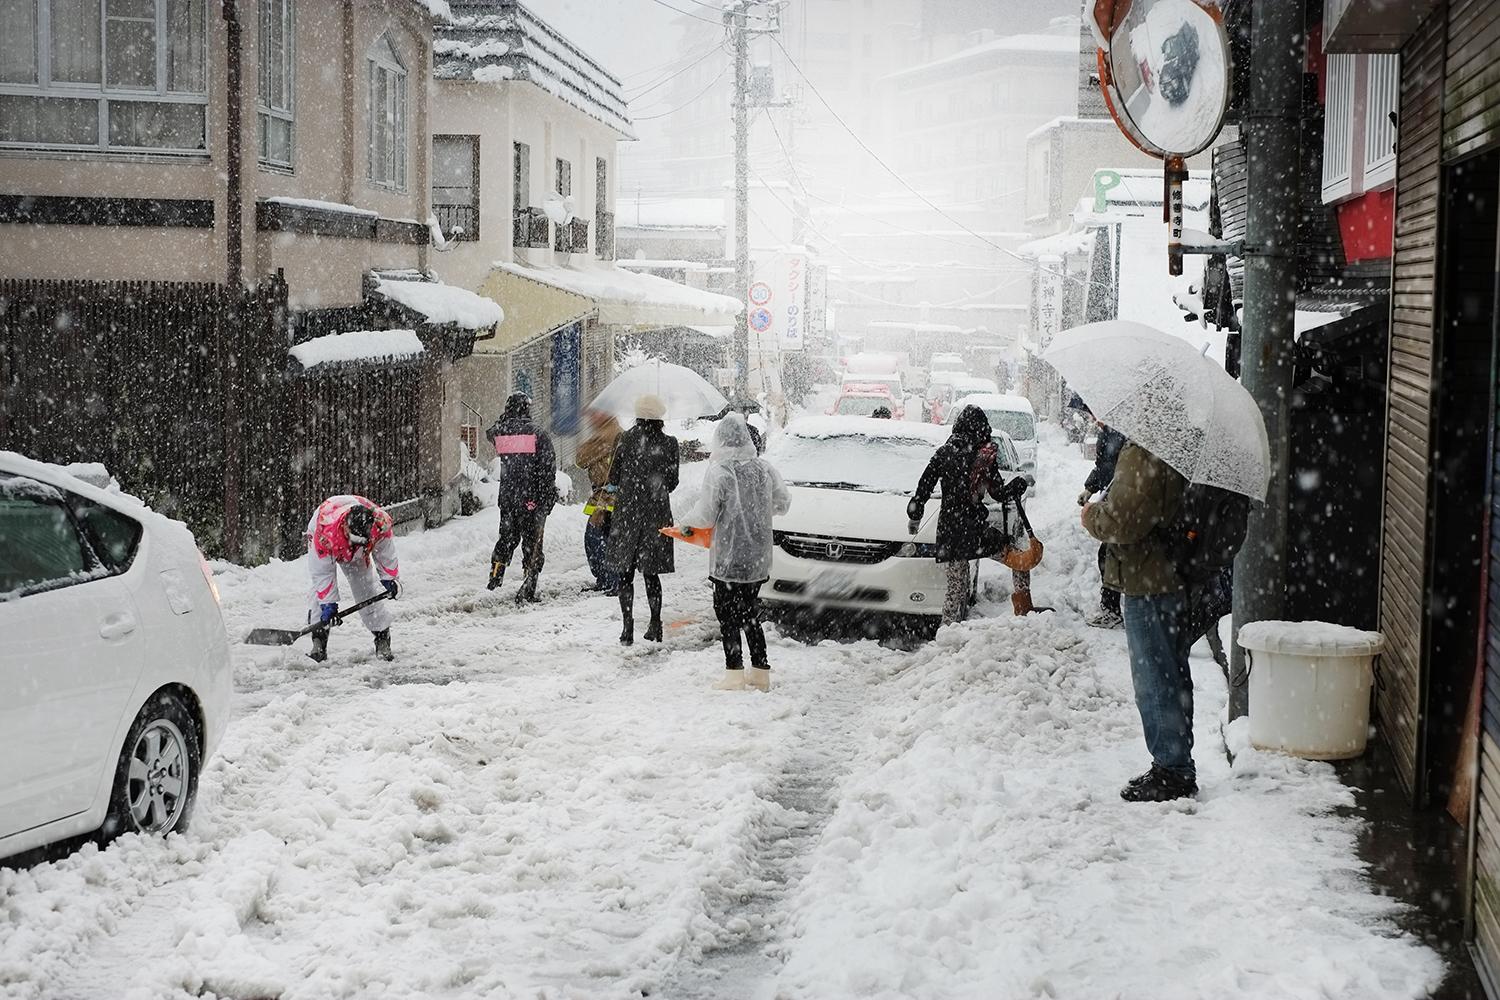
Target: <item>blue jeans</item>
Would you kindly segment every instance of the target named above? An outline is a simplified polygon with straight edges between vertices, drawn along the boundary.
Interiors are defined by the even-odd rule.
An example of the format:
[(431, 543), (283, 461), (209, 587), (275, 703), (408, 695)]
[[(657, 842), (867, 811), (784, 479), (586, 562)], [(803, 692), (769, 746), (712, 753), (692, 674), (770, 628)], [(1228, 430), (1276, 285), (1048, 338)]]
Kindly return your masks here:
[(612, 589), (615, 583), (614, 574), (609, 572), (606, 557), (607, 543), (609, 535), (609, 526), (606, 518), (605, 526), (597, 527), (591, 521), (586, 525), (584, 540), (586, 559), (597, 584), (604, 589)]
[(1185, 596), (1181, 592), (1141, 597), (1124, 595), (1121, 602), (1137, 707), (1141, 717), (1147, 747), (1157, 767), (1184, 778), (1196, 780), (1192, 755), (1193, 686), (1189, 666), (1189, 652), (1195, 638), (1182, 627), (1185, 620)]

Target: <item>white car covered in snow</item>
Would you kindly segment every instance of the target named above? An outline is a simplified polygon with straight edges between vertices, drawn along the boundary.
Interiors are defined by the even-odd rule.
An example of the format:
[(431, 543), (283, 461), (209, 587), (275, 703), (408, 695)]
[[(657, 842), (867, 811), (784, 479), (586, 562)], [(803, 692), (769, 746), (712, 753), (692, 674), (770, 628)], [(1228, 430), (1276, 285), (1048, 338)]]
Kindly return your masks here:
[(774, 548), (770, 577), (760, 596), (772, 614), (793, 608), (930, 617), (940, 616), (946, 584), (944, 570), (934, 561), (937, 502), (929, 504), (929, 513), (916, 536), (909, 533), (906, 506), (929, 459), (950, 434), (945, 427), (854, 416), (805, 417), (790, 423), (765, 455), (782, 475), (792, 496), (791, 511), (773, 520)]
[(183, 828), (190, 813), (201, 767), (218, 743), (228, 722), (231, 693), (231, 659), (216, 589), (188, 528), (122, 495), (95, 488), (60, 468), (0, 451), (0, 779), (0, 858), (97, 830), (107, 838), (126, 832), (166, 833)]

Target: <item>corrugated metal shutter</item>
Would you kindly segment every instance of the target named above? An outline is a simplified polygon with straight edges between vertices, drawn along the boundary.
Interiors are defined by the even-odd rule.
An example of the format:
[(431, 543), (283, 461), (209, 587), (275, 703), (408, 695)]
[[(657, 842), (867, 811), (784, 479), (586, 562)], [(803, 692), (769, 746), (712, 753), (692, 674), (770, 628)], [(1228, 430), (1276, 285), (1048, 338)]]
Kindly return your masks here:
[(1449, 9), (1443, 112), (1443, 155), (1445, 159), (1457, 158), (1500, 141), (1500, 63), (1494, 56), (1500, 45), (1500, 5), (1491, 0), (1454, 0)]
[(1438, 235), (1440, 175), (1439, 142), (1444, 42), (1444, 13), (1440, 7), (1408, 42), (1402, 53), (1403, 72), (1399, 118), (1405, 124), (1398, 153), (1387, 423), (1386, 471), (1381, 558), (1380, 628), (1387, 640), (1377, 697), (1380, 728), (1394, 756), (1399, 776), (1409, 793), (1416, 785), (1421, 670), (1423, 662), (1426, 572), (1436, 247)]
[(1488, 593), (1485, 612), (1485, 669), (1480, 730), (1478, 798), (1473, 836), (1473, 883), (1470, 889), (1476, 961), (1493, 996), (1500, 964), (1500, 858), (1500, 455), (1492, 464), (1491, 536), (1488, 569)]

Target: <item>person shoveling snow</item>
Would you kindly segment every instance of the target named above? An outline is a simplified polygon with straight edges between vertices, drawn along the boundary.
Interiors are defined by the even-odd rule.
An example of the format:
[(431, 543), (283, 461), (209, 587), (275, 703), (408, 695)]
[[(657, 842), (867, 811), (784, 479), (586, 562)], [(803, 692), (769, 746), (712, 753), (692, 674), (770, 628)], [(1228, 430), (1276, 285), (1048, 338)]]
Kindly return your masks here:
[[(308, 525), (308, 565), (311, 578), (313, 607), (309, 619), (331, 626), (337, 623), (339, 595), (337, 573), (341, 570), (355, 600), (364, 605), (359, 611), (362, 623), (373, 633), (376, 654), (387, 661), (394, 658), (390, 639), (391, 611), (384, 601), (365, 602), (384, 591), (393, 600), (398, 594), (399, 569), (391, 516), (374, 502), (354, 494), (331, 497), (318, 506)], [(320, 663), (327, 659), (329, 627), (314, 629), (312, 659)]]

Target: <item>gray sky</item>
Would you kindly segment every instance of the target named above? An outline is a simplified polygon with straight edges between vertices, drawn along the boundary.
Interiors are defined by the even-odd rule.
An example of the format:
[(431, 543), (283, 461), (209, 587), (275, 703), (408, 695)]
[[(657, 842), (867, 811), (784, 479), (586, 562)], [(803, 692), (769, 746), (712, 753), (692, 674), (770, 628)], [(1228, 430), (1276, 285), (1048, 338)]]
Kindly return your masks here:
[[(678, 58), (672, 46), (676, 34), (669, 25), (678, 15), (653, 0), (526, 0), (532, 10), (566, 35), (617, 77), (625, 78), (650, 68), (671, 63)], [(690, 0), (661, 0), (683, 10), (697, 7), (710, 17), (710, 12)]]

